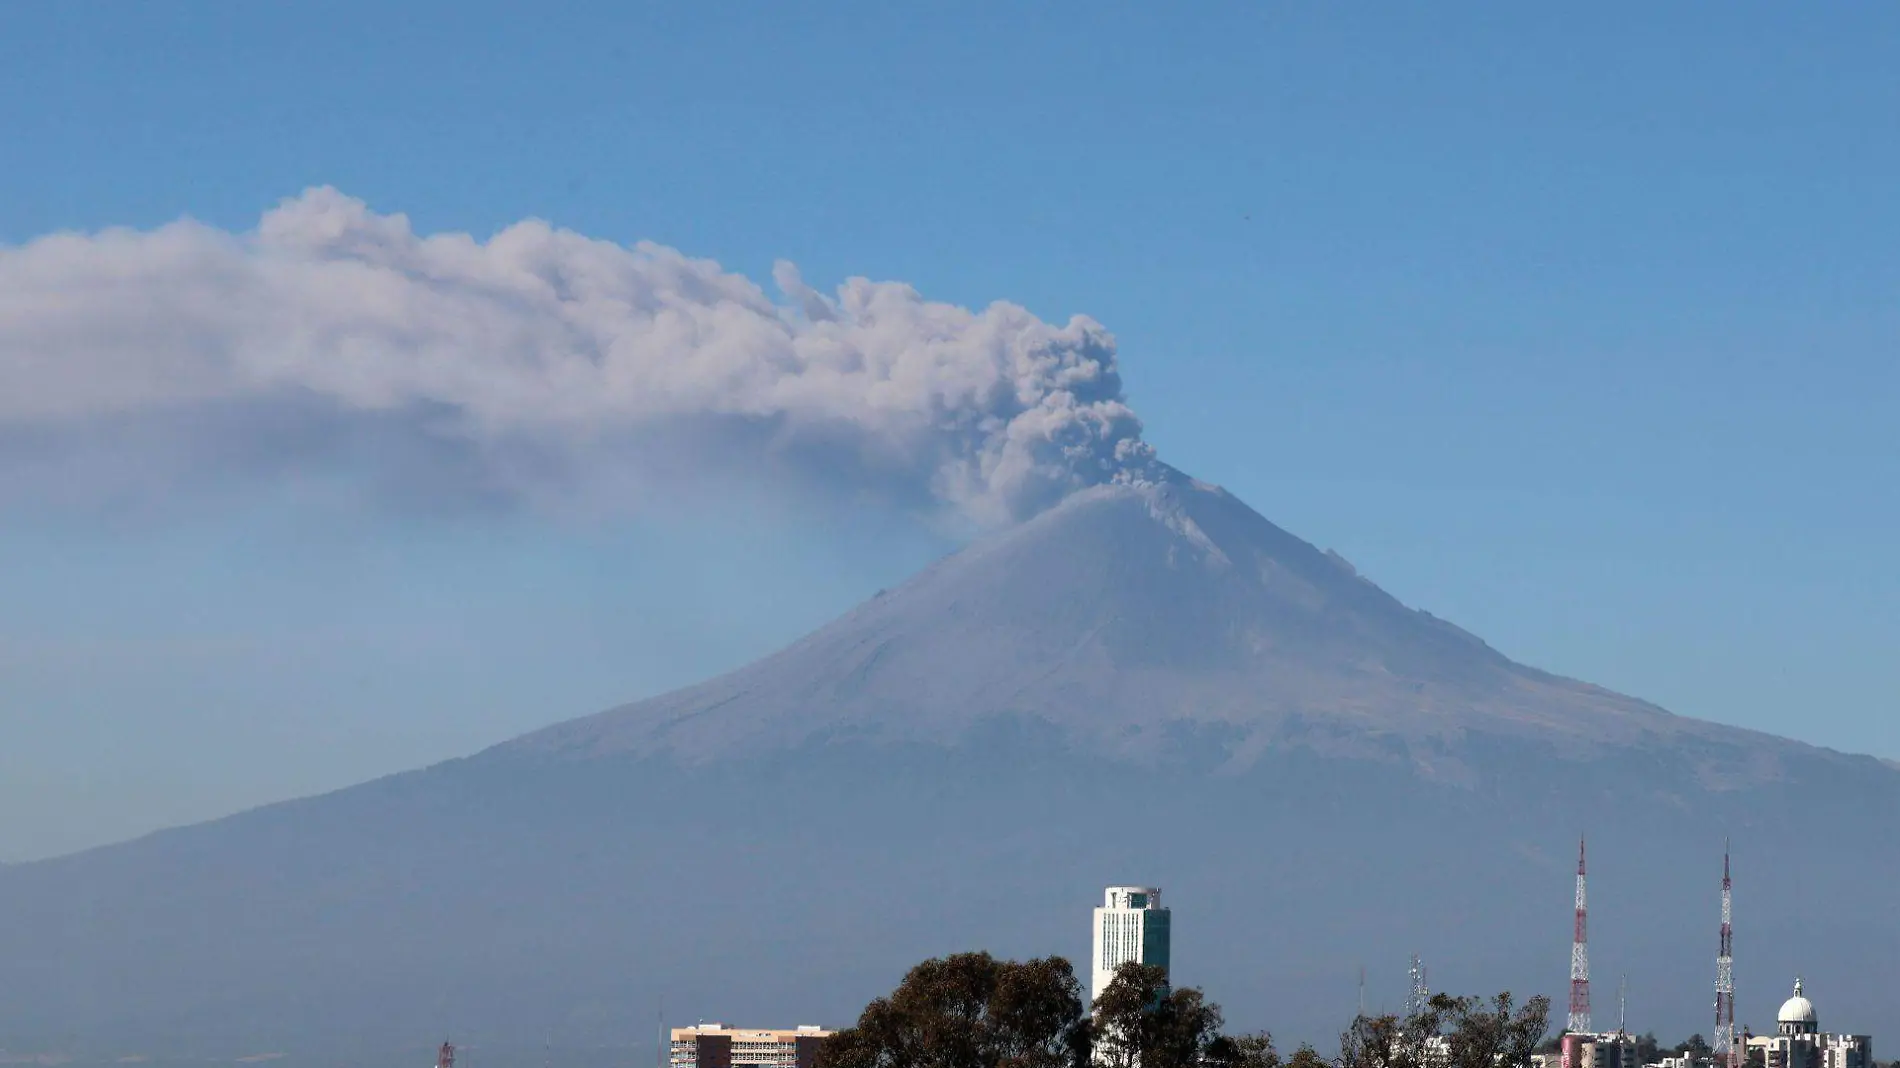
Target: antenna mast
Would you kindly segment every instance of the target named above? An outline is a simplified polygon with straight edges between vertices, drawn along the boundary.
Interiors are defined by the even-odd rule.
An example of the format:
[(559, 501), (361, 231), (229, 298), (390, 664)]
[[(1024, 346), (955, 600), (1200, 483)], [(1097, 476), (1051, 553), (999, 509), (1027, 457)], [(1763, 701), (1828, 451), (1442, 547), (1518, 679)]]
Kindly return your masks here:
[(1592, 1032), (1589, 969), (1587, 942), (1587, 909), (1585, 843), (1581, 838), (1575, 900), (1575, 922), (1571, 974), (1571, 986), (1567, 1032), (1585, 1034)]
[(1423, 1013), (1427, 1007), (1430, 997), (1426, 969), (1418, 955), (1414, 954), (1411, 961), (1410, 976), (1410, 989), (1406, 1009), (1408, 1018), (1415, 1017)]
[(1620, 976), (1618, 995), (1619, 1020), (1618, 1035), (1627, 1035), (1626, 1017), (1627, 1009), (1627, 975)]
[(1732, 937), (1732, 885), (1728, 847), (1725, 841), (1724, 871), (1721, 900), (1720, 946), (1716, 986), (1714, 1049), (1717, 1064), (1730, 1068), (1739, 1068), (1742, 1060), (1735, 1033)]

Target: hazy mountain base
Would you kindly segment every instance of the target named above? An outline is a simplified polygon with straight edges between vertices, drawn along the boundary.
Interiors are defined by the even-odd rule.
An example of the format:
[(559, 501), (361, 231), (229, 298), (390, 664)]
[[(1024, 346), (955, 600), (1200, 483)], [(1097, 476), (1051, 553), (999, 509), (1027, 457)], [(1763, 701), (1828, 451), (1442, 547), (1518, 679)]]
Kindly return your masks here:
[(529, 759), (507, 749), (90, 853), (0, 872), (0, 1035), (9, 1049), (62, 1048), (89, 1058), (135, 1052), (233, 1058), (266, 1050), (379, 1064), (442, 1034), (477, 1044), (507, 1062), (538, 1057), (543, 1042), (621, 1051), (598, 1063), (648, 1063), (662, 996), (674, 1022), (704, 1018), (744, 1024), (843, 1023), (919, 958), (966, 948), (1087, 958), (1088, 911), (1107, 882), (1156, 882), (1176, 912), (1176, 972), (1226, 1005), (1232, 1023), (1324, 1043), (1356, 1009), (1356, 968), (1369, 967), (1374, 1003), (1397, 1004), (1408, 953), (1424, 953), (1440, 988), (1560, 993), (1566, 973), (1574, 837), (1580, 823), (1593, 831), (1594, 942), (1601, 1020), (1613, 1020), (1614, 975), (1631, 975), (1633, 1027), (1671, 1034), (1699, 1026), (1711, 981), (1720, 837), (1733, 833), (1739, 856), (1738, 980), (1744, 1019), (1764, 1027), (1796, 970), (1811, 976), (1830, 1025), (1877, 1032), (1896, 1022), (1882, 977), (1900, 957), (1900, 835), (1896, 778), (1875, 762), (1793, 761), (1785, 781), (1720, 794), (1701, 791), (1679, 754), (1576, 763), (1526, 745), (1472, 742), (1484, 781), (1457, 787), (1420, 777), (1409, 762), (1320, 758), (1298, 747), (1271, 752), (1242, 774), (1219, 774), (1221, 741), (1185, 730), (1145, 766), (1078, 758), (1048, 726), (999, 718), (953, 748), (817, 742), (776, 757), (683, 768), (665, 758)]

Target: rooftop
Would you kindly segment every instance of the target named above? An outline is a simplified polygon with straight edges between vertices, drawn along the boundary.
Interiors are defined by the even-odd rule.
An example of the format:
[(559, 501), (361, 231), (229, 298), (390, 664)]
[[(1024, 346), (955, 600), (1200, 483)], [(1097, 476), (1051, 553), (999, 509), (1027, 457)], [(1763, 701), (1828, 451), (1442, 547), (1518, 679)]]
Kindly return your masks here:
[(727, 1036), (738, 1039), (781, 1041), (790, 1041), (799, 1037), (828, 1037), (834, 1032), (816, 1025), (801, 1025), (787, 1029), (761, 1029), (733, 1028), (719, 1022), (703, 1022), (689, 1027), (673, 1028), (670, 1033), (672, 1041), (684, 1041), (700, 1036)]

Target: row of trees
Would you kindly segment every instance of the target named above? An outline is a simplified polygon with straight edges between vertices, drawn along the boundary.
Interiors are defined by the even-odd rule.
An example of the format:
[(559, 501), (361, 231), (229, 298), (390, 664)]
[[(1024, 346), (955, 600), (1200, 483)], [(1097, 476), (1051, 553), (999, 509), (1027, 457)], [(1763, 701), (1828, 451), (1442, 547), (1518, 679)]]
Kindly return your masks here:
[(1549, 1002), (1540, 996), (1517, 1008), (1508, 992), (1488, 1001), (1439, 995), (1414, 1017), (1360, 1017), (1342, 1037), (1338, 1056), (1330, 1059), (1305, 1045), (1284, 1062), (1267, 1032), (1227, 1034), (1220, 1008), (1196, 988), (1171, 988), (1161, 968), (1131, 963), (1121, 966), (1109, 988), (1089, 1007), (1071, 963), (1057, 956), (1015, 963), (972, 952), (928, 961), (913, 968), (894, 992), (867, 1005), (856, 1025), (838, 1033), (821, 1047), (818, 1068), (1326, 1068), (1525, 1068), (1547, 1029)]
[(1343, 1068), (1526, 1068), (1548, 1029), (1549, 1000), (1539, 995), (1518, 1008), (1507, 991), (1489, 999), (1436, 994), (1417, 1014), (1402, 1018), (1397, 1016), (1359, 1017), (1343, 1036), (1337, 1064)]

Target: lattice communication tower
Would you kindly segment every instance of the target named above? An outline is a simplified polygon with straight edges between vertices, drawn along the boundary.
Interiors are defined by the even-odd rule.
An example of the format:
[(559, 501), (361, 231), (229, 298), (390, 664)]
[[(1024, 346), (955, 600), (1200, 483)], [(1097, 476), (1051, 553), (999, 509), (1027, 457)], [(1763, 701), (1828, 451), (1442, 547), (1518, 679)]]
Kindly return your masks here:
[(1418, 955), (1413, 955), (1409, 975), (1409, 992), (1406, 1006), (1407, 1018), (1415, 1017), (1424, 1012), (1430, 999), (1430, 994), (1426, 969)]
[(1724, 871), (1721, 896), (1720, 946), (1717, 967), (1715, 1010), (1716, 1014), (1713, 1049), (1717, 1064), (1729, 1068), (1741, 1068), (1742, 1052), (1736, 1038), (1734, 1015), (1733, 950), (1732, 939), (1732, 882), (1728, 851), (1725, 844)]
[(1587, 940), (1587, 904), (1585, 842), (1580, 838), (1579, 861), (1577, 875), (1575, 901), (1575, 921), (1571, 973), (1571, 985), (1567, 1031), (1579, 1034), (1592, 1033), (1589, 967)]

